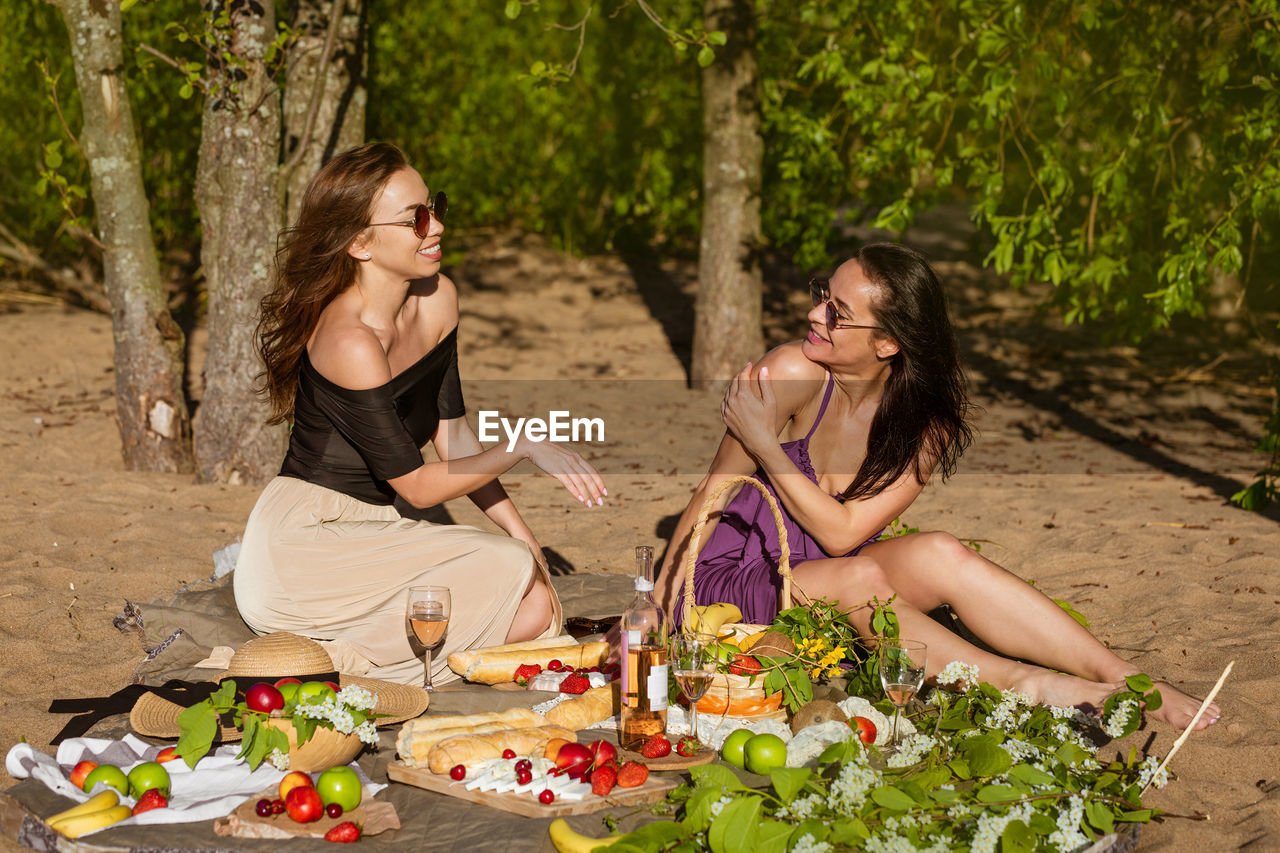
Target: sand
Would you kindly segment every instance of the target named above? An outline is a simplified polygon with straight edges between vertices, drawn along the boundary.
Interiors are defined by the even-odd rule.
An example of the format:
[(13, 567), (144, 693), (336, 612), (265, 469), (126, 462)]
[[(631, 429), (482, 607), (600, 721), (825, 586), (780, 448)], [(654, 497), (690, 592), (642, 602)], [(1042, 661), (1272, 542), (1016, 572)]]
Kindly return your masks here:
[[(1103, 345), (1097, 337), (1039, 318), (1033, 293), (1014, 293), (943, 245), (931, 247), (948, 284), (981, 412), (979, 438), (950, 482), (931, 483), (903, 521), (986, 541), (983, 553), (1085, 613), (1096, 635), (1144, 670), (1202, 696), (1230, 660), (1236, 668), (1219, 697), (1223, 720), (1192, 738), (1171, 765), (1178, 779), (1149, 799), (1172, 813), (1208, 815), (1210, 821), (1171, 820), (1145, 828), (1142, 850), (1280, 849), (1280, 746), (1276, 650), (1280, 645), (1280, 529), (1275, 516), (1245, 513), (1225, 501), (1263, 462), (1250, 448), (1269, 408), (1257, 356), (1196, 326), (1141, 348)], [(102, 695), (125, 685), (142, 655), (137, 638), (115, 630), (111, 620), (127, 603), (155, 600), (212, 572), (211, 554), (238, 537), (259, 488), (195, 483), (190, 476), (125, 472), (114, 417), (109, 318), (11, 291), (0, 292), (0, 628), (5, 636), (0, 673), (0, 747), (24, 739), (44, 747), (66, 718), (45, 713), (53, 698)], [(542, 416), (552, 399), (605, 418), (606, 441), (581, 445), (606, 476), (610, 495), (605, 507), (583, 510), (550, 478), (520, 469), (505, 481), (558, 571), (629, 572), (633, 544), (662, 545), (719, 440), (718, 393), (685, 390), (693, 273), (689, 263), (569, 258), (528, 237), (498, 234), (472, 238), (466, 259), (452, 270), (462, 292), (461, 361), (469, 408)], [(776, 287), (769, 292), (769, 334), (774, 344), (799, 334), (807, 296), (799, 287)], [(1128, 741), (1157, 754), (1166, 752), (1179, 732), (1153, 722)], [(448, 513), (461, 523), (488, 523), (466, 500), (450, 503)], [(773, 278), (803, 282), (802, 273), (773, 271)]]

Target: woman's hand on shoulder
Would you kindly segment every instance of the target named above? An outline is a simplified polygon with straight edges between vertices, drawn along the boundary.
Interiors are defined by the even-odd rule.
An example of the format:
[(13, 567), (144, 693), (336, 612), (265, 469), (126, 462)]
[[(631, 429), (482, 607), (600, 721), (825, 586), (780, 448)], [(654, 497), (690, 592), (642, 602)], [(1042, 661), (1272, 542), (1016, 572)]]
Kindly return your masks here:
[(343, 388), (351, 390), (362, 390), (379, 387), (390, 381), (391, 373), (387, 355), (378, 338), (369, 328), (357, 322), (328, 325), (317, 332), (308, 349), (308, 355), (314, 368), (325, 378)]
[(722, 405), (722, 416), (730, 433), (748, 452), (757, 457), (768, 448), (777, 445), (779, 435), (786, 424), (814, 394), (825, 378), (825, 370), (804, 357), (795, 345), (788, 344), (770, 351), (756, 364), (748, 363), (729, 384)]

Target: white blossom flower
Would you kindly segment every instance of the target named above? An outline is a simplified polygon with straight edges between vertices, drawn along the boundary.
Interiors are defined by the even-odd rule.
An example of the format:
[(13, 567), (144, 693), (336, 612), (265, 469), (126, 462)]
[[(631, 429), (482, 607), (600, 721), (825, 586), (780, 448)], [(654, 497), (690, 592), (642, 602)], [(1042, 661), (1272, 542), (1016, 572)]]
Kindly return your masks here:
[(1138, 783), (1141, 790), (1150, 783), (1156, 788), (1163, 788), (1169, 782), (1168, 769), (1160, 767), (1160, 761), (1154, 756), (1147, 756), (1140, 765)]
[(848, 816), (856, 816), (869, 791), (881, 783), (881, 774), (869, 765), (864, 754), (860, 752), (854, 760), (845, 763), (836, 779), (832, 781), (827, 802), (829, 808), (835, 813)]
[(371, 746), (376, 746), (378, 742), (378, 737), (375, 725), (372, 720), (367, 720), (355, 728), (354, 732), (359, 738), (363, 742)]
[(978, 666), (954, 659), (946, 665), (935, 678), (935, 683), (942, 686), (956, 685), (958, 687), (967, 687), (975, 685), (979, 682), (979, 671)]
[(1013, 820), (1029, 821), (1033, 811), (1031, 803), (1024, 803), (1002, 814), (989, 810), (978, 816), (977, 827), (970, 848), (971, 853), (996, 853), (1004, 828)]
[(799, 838), (796, 843), (791, 849), (793, 853), (829, 853), (833, 848), (828, 842), (817, 842), (812, 834), (807, 833)]
[(1055, 830), (1047, 838), (1048, 843), (1058, 850), (1077, 850), (1089, 842), (1081, 828), (1084, 813), (1084, 802), (1082, 797), (1077, 794), (1068, 797), (1059, 805)]
[(377, 696), (365, 688), (355, 684), (351, 684), (342, 688), (338, 695), (338, 700), (349, 708), (357, 710), (372, 710), (376, 704)]
[(276, 748), (268, 755), (267, 760), (277, 769), (283, 771), (288, 771), (290, 764), (290, 757), (288, 753)]
[(889, 767), (909, 767), (923, 760), (937, 743), (934, 738), (927, 735), (917, 733), (904, 739), (896, 752), (889, 757), (887, 763)]
[(794, 799), (779, 811), (779, 816), (788, 819), (800, 822), (814, 816), (817, 811), (824, 803), (824, 798), (818, 794), (810, 794)]
[(878, 834), (867, 839), (863, 848), (870, 853), (916, 853), (917, 848), (909, 839), (895, 832), (890, 832), (886, 834)]
[(711, 804), (710, 809), (713, 816), (718, 816), (721, 812), (729, 803), (733, 802), (733, 798), (729, 796), (722, 796), (715, 802)]
[(1115, 708), (1112, 713), (1104, 722), (1103, 731), (1112, 738), (1122, 737), (1125, 733), (1124, 729), (1129, 724), (1132, 714), (1138, 710), (1138, 705), (1135, 699), (1129, 698), (1120, 702)]

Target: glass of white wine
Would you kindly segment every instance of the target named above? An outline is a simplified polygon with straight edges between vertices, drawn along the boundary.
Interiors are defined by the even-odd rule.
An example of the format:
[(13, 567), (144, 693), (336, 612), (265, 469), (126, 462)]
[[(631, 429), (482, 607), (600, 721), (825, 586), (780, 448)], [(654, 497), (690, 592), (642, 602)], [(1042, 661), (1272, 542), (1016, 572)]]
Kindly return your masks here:
[(418, 642), (425, 647), (423, 690), (432, 691), (431, 670), (432, 649), (442, 642), (448, 625), (451, 607), (450, 591), (447, 587), (435, 586), (410, 587), (407, 592), (406, 614), (411, 632)]
[(898, 711), (894, 717), (892, 732), (888, 745), (892, 749), (898, 746), (898, 722), (908, 703), (920, 689), (924, 681), (927, 655), (926, 644), (920, 641), (901, 639), (886, 639), (879, 642), (880, 661), (879, 668), (882, 684), (888, 697)]
[(709, 633), (675, 633), (671, 638), (671, 665), (677, 685), (690, 704), (690, 735), (698, 741), (696, 705), (708, 689), (715, 674), (717, 662), (713, 647), (717, 639)]

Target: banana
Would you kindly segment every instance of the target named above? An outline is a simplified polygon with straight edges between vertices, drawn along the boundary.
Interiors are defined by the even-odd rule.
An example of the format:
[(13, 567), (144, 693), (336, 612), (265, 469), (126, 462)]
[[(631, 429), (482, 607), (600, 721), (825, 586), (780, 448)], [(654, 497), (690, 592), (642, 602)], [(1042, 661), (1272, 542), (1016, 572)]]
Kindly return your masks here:
[(738, 607), (730, 603), (721, 602), (708, 605), (694, 606), (692, 610), (690, 631), (697, 633), (704, 633), (718, 636), (721, 626), (727, 623), (741, 620), (742, 614)]
[(46, 818), (46, 822), (51, 824), (56, 821), (107, 809), (119, 804), (119, 794), (113, 789), (108, 789), (69, 809)]
[(598, 839), (583, 835), (573, 830), (563, 818), (557, 818), (549, 825), (549, 833), (550, 839), (558, 853), (588, 853), (595, 850), (601, 850), (610, 846), (622, 836)]
[(131, 808), (126, 805), (118, 805), (104, 810), (76, 815), (49, 823), (56, 832), (73, 839), (85, 834), (104, 828), (130, 817), (132, 813)]

